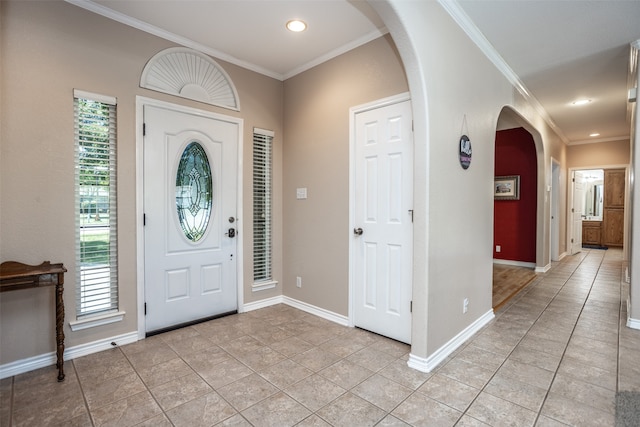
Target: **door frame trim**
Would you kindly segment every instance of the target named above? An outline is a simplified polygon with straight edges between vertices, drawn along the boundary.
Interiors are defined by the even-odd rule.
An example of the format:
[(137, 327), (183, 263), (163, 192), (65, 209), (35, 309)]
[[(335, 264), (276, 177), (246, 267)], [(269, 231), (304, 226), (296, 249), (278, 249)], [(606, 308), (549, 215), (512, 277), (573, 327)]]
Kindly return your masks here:
[[(243, 236), (243, 191), (243, 160), (243, 142), (244, 122), (242, 118), (235, 117), (146, 97), (136, 95), (136, 112), (135, 123), (136, 145), (136, 186), (135, 193), (136, 205), (135, 209), (136, 215), (136, 249), (137, 317), (137, 333), (138, 339), (144, 339), (146, 334), (144, 309), (145, 293), (145, 279), (144, 228), (143, 222), (144, 208), (144, 139), (143, 134), (144, 106), (153, 106), (167, 109), (173, 111), (196, 115), (203, 117), (230, 122), (238, 125), (237, 178), (237, 199), (236, 203), (237, 215), (236, 228), (238, 232), (238, 236)], [(237, 241), (236, 275), (237, 295), (237, 309), (240, 313), (244, 304), (243, 285), (243, 252), (244, 246), (240, 237)]]
[(560, 252), (560, 217), (561, 213), (560, 198), (560, 194), (562, 182), (562, 169), (560, 161), (551, 156), (550, 181), (550, 216), (549, 239), (549, 247), (550, 261), (558, 261), (564, 257)]
[[(355, 270), (354, 266), (356, 246), (354, 239), (352, 237), (352, 231), (355, 226), (355, 187), (356, 183), (355, 164), (355, 149), (356, 115), (368, 111), (411, 100), (411, 96), (410, 92), (405, 92), (399, 94), (354, 106), (349, 109), (349, 219), (347, 233), (349, 237), (349, 243), (348, 248), (349, 252), (348, 291), (348, 326), (355, 327), (354, 316), (355, 309), (354, 304), (354, 296)], [(411, 292), (413, 292), (413, 282), (411, 285)], [(413, 269), (413, 257), (411, 263)]]
[[(600, 169), (625, 169), (625, 184), (629, 184), (630, 164), (597, 164), (592, 166), (572, 167), (568, 168), (567, 184), (567, 191), (568, 195), (567, 199), (570, 203), (573, 200), (574, 186), (572, 179), (574, 171), (578, 171)], [(623, 260), (628, 260), (629, 240), (630, 216), (627, 207), (629, 206), (630, 194), (629, 185), (625, 185), (625, 206), (623, 230), (623, 244), (622, 248), (623, 254)], [(571, 256), (571, 237), (573, 234), (573, 226), (572, 221), (567, 220), (568, 225), (567, 228), (566, 233), (567, 254)], [(566, 212), (567, 218), (568, 220), (571, 213), (571, 204), (568, 202)]]

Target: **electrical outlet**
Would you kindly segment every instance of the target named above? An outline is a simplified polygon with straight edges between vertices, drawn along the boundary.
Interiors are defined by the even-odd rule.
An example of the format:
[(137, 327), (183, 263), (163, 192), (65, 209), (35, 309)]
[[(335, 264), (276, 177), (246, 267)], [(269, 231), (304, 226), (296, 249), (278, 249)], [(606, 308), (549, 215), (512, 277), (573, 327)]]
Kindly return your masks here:
[(464, 298), (463, 303), (463, 314), (467, 313), (468, 309), (468, 306), (469, 302), (468, 298)]
[(302, 278), (299, 276), (297, 276), (296, 279), (296, 287), (301, 288), (302, 284)]
[(496, 252), (499, 253), (501, 252), (501, 247), (500, 245), (496, 245)]

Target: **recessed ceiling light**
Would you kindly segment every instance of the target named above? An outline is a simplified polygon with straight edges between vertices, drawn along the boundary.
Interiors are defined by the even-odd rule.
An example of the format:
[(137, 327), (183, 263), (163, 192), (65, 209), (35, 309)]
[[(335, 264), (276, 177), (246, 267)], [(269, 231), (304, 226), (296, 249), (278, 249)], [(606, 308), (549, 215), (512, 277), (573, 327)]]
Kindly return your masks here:
[(593, 137), (601, 136), (600, 135), (600, 133), (592, 133), (588, 136)]
[(578, 106), (585, 105), (591, 102), (591, 100), (589, 99), (578, 99), (580, 100), (573, 101), (572, 104)]
[(287, 30), (288, 29), (293, 32), (301, 32), (307, 29), (307, 25), (304, 21), (300, 20), (291, 20), (286, 23)]

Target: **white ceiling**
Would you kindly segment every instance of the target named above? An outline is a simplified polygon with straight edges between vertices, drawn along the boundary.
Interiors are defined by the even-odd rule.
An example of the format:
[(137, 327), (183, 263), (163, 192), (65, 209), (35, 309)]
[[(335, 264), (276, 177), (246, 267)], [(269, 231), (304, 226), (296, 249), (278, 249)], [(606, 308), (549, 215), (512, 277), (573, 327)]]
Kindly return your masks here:
[[(567, 143), (606, 141), (628, 137), (630, 125), (627, 121), (627, 84), (630, 43), (640, 39), (640, 1), (634, 0), (440, 0), (448, 11), (453, 14), (471, 36), (482, 34), (485, 49), (493, 50), (494, 57), (508, 65), (520, 83), (536, 98), (547, 113), (548, 119)], [(383, 22), (366, 2), (359, 0), (147, 0), (130, 1), (113, 0), (66, 0), (72, 3), (111, 18), (266, 75), (283, 80), (387, 33)], [(285, 23), (292, 18), (304, 19), (309, 26), (306, 32), (294, 34), (285, 30)], [(589, 98), (593, 102), (581, 108), (570, 103), (578, 98)], [(591, 139), (588, 134), (599, 131), (600, 136)]]

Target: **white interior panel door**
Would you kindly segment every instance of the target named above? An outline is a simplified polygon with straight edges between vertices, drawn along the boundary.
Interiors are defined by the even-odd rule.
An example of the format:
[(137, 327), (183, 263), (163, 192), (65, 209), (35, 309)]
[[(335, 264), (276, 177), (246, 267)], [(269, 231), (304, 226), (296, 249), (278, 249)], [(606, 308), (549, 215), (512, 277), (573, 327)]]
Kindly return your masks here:
[(585, 183), (584, 174), (580, 171), (574, 171), (573, 184), (572, 217), (572, 231), (571, 254), (579, 253), (582, 249), (582, 217), (584, 208), (585, 192)]
[(410, 344), (411, 330), (412, 243), (413, 197), (413, 153), (412, 118), (410, 102), (405, 101), (384, 107), (357, 113), (355, 119), (355, 144), (354, 151), (355, 183), (354, 228), (355, 249), (353, 264), (354, 277), (353, 289), (354, 307), (353, 319), (355, 326)]
[(236, 239), (235, 234), (237, 179), (237, 156), (239, 136), (239, 124), (154, 106), (144, 106), (145, 134), (144, 138), (145, 286), (146, 331), (151, 332), (237, 310), (236, 259)]

